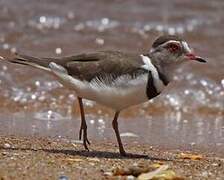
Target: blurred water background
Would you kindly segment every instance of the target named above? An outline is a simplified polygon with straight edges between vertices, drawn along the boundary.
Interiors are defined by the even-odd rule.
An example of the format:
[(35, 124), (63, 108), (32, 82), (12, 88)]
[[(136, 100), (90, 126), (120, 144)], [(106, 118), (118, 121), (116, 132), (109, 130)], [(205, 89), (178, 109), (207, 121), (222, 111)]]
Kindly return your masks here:
[[(125, 142), (136, 144), (146, 143), (164, 148), (179, 149), (196, 149), (223, 155), (224, 149), (224, 33), (224, 0), (196, 0), (181, 0), (160, 1), (152, 0), (131, 0), (127, 1), (117, 0), (94, 0), (88, 1), (74, 0), (0, 0), (0, 56), (8, 56), (17, 51), (31, 55), (43, 57), (65, 56), (77, 53), (109, 49), (140, 53), (148, 51), (154, 39), (159, 35), (165, 33), (181, 35), (186, 39), (197, 54), (207, 58), (208, 64), (190, 63), (178, 71), (175, 77), (176, 81), (169, 86), (167, 90), (157, 98), (144, 104), (127, 109), (121, 115), (119, 122), (121, 134)], [(36, 69), (7, 63), (0, 61), (0, 135), (48, 136), (69, 139), (77, 139), (80, 122), (79, 117), (79, 111), (74, 93), (61, 86), (52, 76)], [(85, 101), (89, 138), (93, 141), (99, 141), (104, 140), (116, 142), (111, 123), (114, 112), (91, 101)]]

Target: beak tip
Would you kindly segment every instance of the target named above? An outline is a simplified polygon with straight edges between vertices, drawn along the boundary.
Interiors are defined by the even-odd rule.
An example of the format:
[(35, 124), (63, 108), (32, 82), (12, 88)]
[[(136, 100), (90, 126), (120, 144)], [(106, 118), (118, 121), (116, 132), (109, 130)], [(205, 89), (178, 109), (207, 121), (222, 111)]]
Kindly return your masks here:
[(191, 53), (187, 53), (189, 54), (186, 54), (187, 59), (190, 60), (194, 60), (202, 63), (206, 63), (207, 61), (203, 58), (199, 56), (195, 56), (195, 55)]
[(208, 62), (204, 59), (200, 57), (199, 57), (195, 59), (197, 61), (202, 63), (206, 63)]

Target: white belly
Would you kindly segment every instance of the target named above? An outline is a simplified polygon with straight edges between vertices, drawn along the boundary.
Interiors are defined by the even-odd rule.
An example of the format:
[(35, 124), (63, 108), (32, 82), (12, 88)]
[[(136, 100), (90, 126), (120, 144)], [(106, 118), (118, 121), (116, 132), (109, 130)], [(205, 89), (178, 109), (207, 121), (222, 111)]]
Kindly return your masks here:
[(118, 111), (130, 106), (139, 104), (147, 101), (148, 99), (146, 93), (147, 77), (147, 73), (133, 79), (129, 75), (122, 76), (116, 79), (112, 84), (108, 85), (97, 79), (92, 80), (91, 82), (83, 81), (78, 80), (67, 74), (60, 72), (54, 72), (56, 76), (58, 76), (62, 84), (74, 90), (78, 96), (87, 99), (92, 100)]
[(94, 82), (87, 83), (86, 87), (81, 90), (77, 93), (81, 96), (87, 99), (93, 100), (99, 103), (112, 108), (116, 110), (120, 110), (130, 106), (142, 103), (147, 101), (148, 99), (146, 94), (147, 76), (148, 75), (141, 75), (143, 76), (133, 79), (131, 79), (127, 76), (121, 77), (116, 80), (112, 85), (106, 85), (101, 82), (92, 81)]

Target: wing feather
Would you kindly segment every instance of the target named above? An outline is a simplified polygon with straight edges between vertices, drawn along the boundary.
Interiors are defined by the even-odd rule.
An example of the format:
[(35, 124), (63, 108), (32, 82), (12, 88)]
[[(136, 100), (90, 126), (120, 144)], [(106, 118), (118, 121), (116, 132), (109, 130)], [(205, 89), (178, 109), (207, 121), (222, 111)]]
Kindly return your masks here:
[(108, 79), (108, 83), (110, 83), (116, 78), (124, 75), (128, 75), (132, 77), (140, 73), (144, 73), (147, 71), (141, 67), (143, 64), (142, 58), (138, 55), (120, 52), (121, 51), (102, 51), (94, 53), (85, 53), (66, 57), (56, 58), (38, 58), (30, 56), (20, 54), (16, 54), (16, 57), (8, 61), (15, 63), (32, 66), (40, 69), (49, 70), (49, 66), (52, 62), (57, 64), (63, 67), (69, 75), (81, 80), (90, 81), (98, 77), (101, 79), (105, 79), (105, 77), (112, 77)]

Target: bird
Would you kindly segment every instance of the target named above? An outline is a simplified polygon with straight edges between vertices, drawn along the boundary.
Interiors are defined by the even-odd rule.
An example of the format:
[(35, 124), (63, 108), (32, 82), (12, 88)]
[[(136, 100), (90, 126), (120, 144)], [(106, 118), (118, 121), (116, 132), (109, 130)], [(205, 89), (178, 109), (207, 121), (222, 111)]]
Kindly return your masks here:
[(113, 50), (100, 51), (89, 53), (84, 53), (63, 57), (51, 58), (39, 58), (21, 54), (17, 54), (14, 58), (8, 59), (8, 62), (31, 66), (49, 72), (54, 75), (61, 84), (75, 92), (77, 96), (80, 112), (81, 120), (81, 124), (79, 132), (79, 139), (83, 141), (84, 148), (89, 151), (90, 142), (87, 135), (87, 125), (85, 117), (85, 113), (83, 103), (83, 99), (91, 100), (108, 107), (114, 110), (114, 116), (112, 124), (116, 137), (119, 149), (120, 155), (125, 156), (127, 155), (122, 143), (119, 131), (118, 122), (118, 118), (121, 111), (131, 106), (143, 103), (160, 95), (166, 86), (172, 81), (175, 74), (175, 70), (187, 62), (197, 61), (203, 63), (207, 62), (204, 58), (195, 55), (194, 51), (189, 46), (187, 42), (182, 37), (175, 35), (162, 35), (156, 38), (148, 52), (140, 54), (130, 53)]

